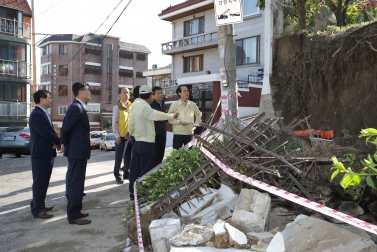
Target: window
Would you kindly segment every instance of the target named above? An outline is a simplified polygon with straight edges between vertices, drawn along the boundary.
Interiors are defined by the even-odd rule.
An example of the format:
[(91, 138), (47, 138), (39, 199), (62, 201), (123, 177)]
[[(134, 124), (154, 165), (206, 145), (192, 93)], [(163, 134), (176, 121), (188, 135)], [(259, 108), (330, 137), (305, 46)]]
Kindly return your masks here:
[(200, 17), (192, 20), (186, 21), (184, 23), (184, 37), (189, 36), (201, 33), (204, 33), (204, 17)]
[(119, 57), (124, 58), (133, 59), (133, 52), (121, 50), (119, 52)]
[(68, 54), (68, 45), (59, 45), (59, 54)]
[(136, 77), (139, 78), (144, 78), (143, 73), (141, 72), (136, 72)]
[(125, 77), (133, 77), (133, 70), (123, 69), (119, 69), (119, 75)]
[(67, 76), (68, 74), (68, 65), (59, 65), (59, 75), (62, 76)]
[(146, 55), (144, 54), (137, 54), (137, 58), (136, 56), (137, 60), (145, 61), (146, 59)]
[(59, 114), (60, 115), (65, 115), (67, 110), (67, 106), (59, 106), (58, 108), (59, 112), (58, 110)]
[(243, 15), (245, 16), (254, 14), (258, 14), (259, 12), (259, 8), (255, 5), (257, 5), (258, 0), (244, 0), (243, 3)]
[(199, 56), (184, 57), (184, 73), (190, 72), (194, 72), (203, 71), (203, 55), (197, 55)]
[(100, 95), (101, 93), (101, 91), (100, 86), (90, 86), (90, 91), (92, 95)]
[(46, 75), (51, 74), (51, 64), (45, 64), (47, 65), (42, 65), (41, 68), (41, 75)]
[(26, 48), (25, 44), (24, 44), (9, 42), (9, 60), (17, 61), (25, 61), (26, 59)]
[(97, 74), (97, 75), (101, 74), (101, 68), (100, 66), (86, 65), (85, 66), (84, 73), (87, 74)]
[(88, 104), (86, 108), (87, 113), (91, 113), (98, 114), (100, 113), (100, 104)]
[(58, 88), (58, 95), (61, 96), (67, 96), (67, 85), (59, 85)]
[(258, 35), (257, 37), (246, 38), (246, 39), (236, 41), (237, 50), (236, 61), (236, 65), (242, 65), (246, 64), (259, 63), (259, 42), (260, 39)]
[(41, 54), (42, 56), (47, 55), (51, 53), (51, 45), (47, 45), (47, 46), (41, 48)]
[(10, 83), (0, 83), (0, 101), (14, 101), (25, 102), (26, 100), (26, 84)]
[(85, 53), (90, 53), (96, 55), (100, 55), (101, 53), (101, 47), (97, 46), (91, 46), (87, 45), (86, 47), (85, 45)]

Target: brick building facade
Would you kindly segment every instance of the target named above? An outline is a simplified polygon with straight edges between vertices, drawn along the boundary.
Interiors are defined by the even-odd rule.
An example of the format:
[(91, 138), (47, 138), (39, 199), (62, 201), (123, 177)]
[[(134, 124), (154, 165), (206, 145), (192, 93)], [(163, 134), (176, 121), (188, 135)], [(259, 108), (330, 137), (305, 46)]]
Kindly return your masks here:
[(41, 82), (38, 88), (51, 90), (53, 102), (50, 114), (52, 120), (57, 131), (60, 131), (61, 126), (66, 110), (74, 98), (71, 90), (73, 82), (80, 81), (84, 81), (89, 83), (91, 92), (91, 100), (88, 104), (87, 111), (88, 112), (91, 130), (104, 130), (111, 131), (111, 124), (112, 108), (118, 101), (118, 90), (122, 87), (127, 87), (131, 90), (134, 86), (147, 84), (147, 79), (143, 76), (142, 72), (148, 68), (148, 54), (152, 52), (143, 45), (133, 44), (122, 42), (116, 37), (90, 34), (84, 35), (66, 34), (64, 35), (53, 35), (43, 40), (38, 46), (41, 50)]

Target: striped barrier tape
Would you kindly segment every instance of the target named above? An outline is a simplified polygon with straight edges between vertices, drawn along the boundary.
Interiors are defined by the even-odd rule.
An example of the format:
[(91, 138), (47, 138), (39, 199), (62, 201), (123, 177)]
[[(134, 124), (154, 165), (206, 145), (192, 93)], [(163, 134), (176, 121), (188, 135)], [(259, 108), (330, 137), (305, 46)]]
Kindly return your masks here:
[[(145, 251), (144, 249), (142, 236), (140, 220), (139, 211), (138, 197), (137, 196), (136, 183), (134, 183), (134, 198), (135, 212), (136, 224), (137, 230), (138, 246), (139, 252), (143, 252)], [(163, 162), (151, 170), (135, 181), (135, 182), (139, 182), (143, 181), (146, 176), (151, 173), (155, 172), (157, 169), (166, 164), (167, 163)]]
[(334, 218), (354, 226), (362, 229), (371, 233), (377, 234), (377, 226), (371, 224), (351, 216), (312, 201), (281, 189), (257, 180), (246, 176), (235, 171), (228, 166), (223, 163), (215, 156), (206, 149), (204, 147), (200, 147), (200, 150), (215, 163), (227, 174), (239, 180), (254, 186), (258, 188), (280, 197), (313, 210)]

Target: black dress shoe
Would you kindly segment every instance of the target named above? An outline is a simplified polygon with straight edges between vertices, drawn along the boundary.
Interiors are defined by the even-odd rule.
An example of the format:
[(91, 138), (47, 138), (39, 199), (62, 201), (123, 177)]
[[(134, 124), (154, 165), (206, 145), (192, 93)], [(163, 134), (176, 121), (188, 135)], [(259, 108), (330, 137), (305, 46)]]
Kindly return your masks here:
[(47, 214), (46, 212), (42, 211), (42, 212), (36, 215), (33, 215), (34, 219), (35, 218), (47, 219), (50, 218), (54, 216), (51, 214)]
[(125, 182), (121, 179), (116, 179), (116, 182), (119, 184), (123, 184)]
[(125, 180), (129, 179), (129, 174), (128, 173), (124, 173), (123, 176), (124, 181)]
[(81, 217), (84, 218), (89, 216), (89, 213), (81, 213)]
[(44, 212), (50, 211), (54, 208), (52, 207), (45, 207), (44, 210)]
[(69, 224), (73, 224), (82, 225), (90, 224), (91, 222), (91, 220), (88, 220), (86, 219), (81, 218), (76, 220), (70, 221), (69, 220)]

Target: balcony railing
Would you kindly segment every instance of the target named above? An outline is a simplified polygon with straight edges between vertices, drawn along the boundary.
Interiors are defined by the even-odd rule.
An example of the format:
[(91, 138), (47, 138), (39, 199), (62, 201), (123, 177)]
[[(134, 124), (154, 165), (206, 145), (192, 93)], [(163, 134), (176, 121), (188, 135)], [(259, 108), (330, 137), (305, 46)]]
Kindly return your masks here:
[(6, 60), (0, 59), (0, 77), (3, 76), (3, 77), (8, 76), (6, 77), (21, 78), (32, 78), (31, 69), (32, 64), (24, 62)]
[(4, 18), (0, 18), (0, 33), (3, 33), (22, 38), (29, 39), (31, 38), (31, 31), (30, 24), (22, 22), (19, 22), (14, 19), (14, 20)]
[(31, 101), (30, 103), (24, 102), (9, 102), (1, 101), (0, 104), (0, 117), (23, 117), (28, 116), (33, 107), (33, 103)]
[(161, 44), (162, 46), (162, 53), (166, 53), (167, 54), (173, 52), (186, 50), (192, 47), (193, 48), (197, 48), (209, 46), (213, 46), (218, 44), (218, 36), (217, 32), (212, 32), (210, 33), (200, 34), (188, 37), (186, 37), (176, 40)]

